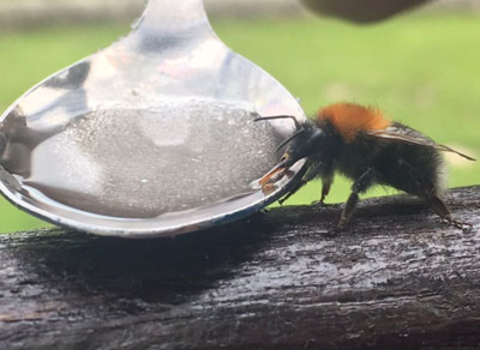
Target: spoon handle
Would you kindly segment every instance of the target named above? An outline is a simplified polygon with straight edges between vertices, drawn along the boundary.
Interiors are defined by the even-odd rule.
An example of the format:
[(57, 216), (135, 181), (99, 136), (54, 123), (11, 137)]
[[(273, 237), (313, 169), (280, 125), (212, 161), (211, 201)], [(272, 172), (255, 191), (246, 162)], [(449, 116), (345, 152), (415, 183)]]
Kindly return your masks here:
[(170, 36), (174, 33), (182, 35), (189, 35), (186, 33), (191, 33), (190, 35), (198, 36), (200, 33), (215, 36), (208, 20), (204, 7), (203, 0), (149, 0), (145, 10), (136, 27), (136, 33), (141, 35), (156, 36)]

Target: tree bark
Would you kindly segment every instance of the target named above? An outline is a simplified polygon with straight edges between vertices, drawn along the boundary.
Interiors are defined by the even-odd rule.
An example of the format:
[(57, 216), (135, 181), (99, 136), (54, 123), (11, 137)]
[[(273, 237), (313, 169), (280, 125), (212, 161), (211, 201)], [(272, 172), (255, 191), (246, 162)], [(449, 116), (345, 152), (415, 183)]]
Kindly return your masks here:
[(454, 217), (474, 224), (472, 232), (462, 232), (445, 224), (428, 208), (403, 196), (387, 197), (363, 201), (349, 229), (334, 237), (327, 234), (338, 220), (342, 208), (337, 205), (321, 208), (317, 206), (282, 207), (255, 216), (244, 222), (170, 239), (132, 241), (99, 237), (58, 229), (0, 236), (0, 349), (60, 349), (130, 349), (263, 349), (382, 349), (480, 349), (480, 186), (451, 190), (446, 196)]

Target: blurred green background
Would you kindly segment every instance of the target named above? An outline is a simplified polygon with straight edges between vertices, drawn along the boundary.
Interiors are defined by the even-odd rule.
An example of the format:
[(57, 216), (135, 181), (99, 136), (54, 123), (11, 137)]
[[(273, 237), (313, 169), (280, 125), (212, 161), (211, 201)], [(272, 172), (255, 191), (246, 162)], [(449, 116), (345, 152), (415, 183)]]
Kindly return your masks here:
[[(274, 76), (296, 96), (300, 98), (306, 112), (312, 114), (321, 106), (337, 101), (352, 101), (376, 106), (384, 110), (388, 117), (405, 123), (424, 132), (439, 142), (449, 145), (476, 157), (480, 157), (480, 16), (477, 12), (457, 11), (453, 12), (435, 11), (403, 15), (379, 24), (359, 26), (332, 19), (321, 19), (302, 16), (275, 18), (243, 18), (213, 19), (213, 25), (218, 35), (231, 47), (259, 65)], [(27, 89), (52, 73), (109, 44), (130, 30), (129, 23), (91, 23), (87, 24), (43, 26), (26, 29), (11, 29), (0, 31), (0, 111), (4, 110)], [(48, 225), (23, 213), (2, 199), (0, 205), (0, 233), (44, 227)], [(480, 162), (472, 163), (455, 156), (449, 156), (449, 187), (479, 184)], [(311, 183), (287, 203), (292, 204), (307, 203), (319, 199), (320, 183)], [(343, 179), (337, 179), (328, 202), (345, 201), (350, 185)], [(368, 195), (380, 195), (393, 192), (378, 188)]]

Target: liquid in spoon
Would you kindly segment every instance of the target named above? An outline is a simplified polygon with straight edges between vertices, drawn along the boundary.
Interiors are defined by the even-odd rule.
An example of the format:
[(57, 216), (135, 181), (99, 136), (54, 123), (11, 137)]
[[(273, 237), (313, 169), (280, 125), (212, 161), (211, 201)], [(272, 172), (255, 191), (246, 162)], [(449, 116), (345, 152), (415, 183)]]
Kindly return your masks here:
[[(133, 107), (120, 103), (108, 104), (89, 112), (79, 114), (60, 131), (42, 140), (29, 150), (30, 167), (17, 176), (26, 190), (64, 205), (95, 214), (126, 218), (152, 218), (168, 212), (183, 211), (209, 205), (236, 195), (251, 191), (250, 183), (268, 171), (277, 161), (276, 145), (277, 141), (273, 130), (268, 123), (253, 123), (255, 117), (251, 111), (234, 104), (213, 102), (208, 100), (183, 100), (164, 103), (144, 103)], [(22, 149), (29, 148), (28, 144), (24, 144)], [(14, 175), (16, 169), (9, 169)]]

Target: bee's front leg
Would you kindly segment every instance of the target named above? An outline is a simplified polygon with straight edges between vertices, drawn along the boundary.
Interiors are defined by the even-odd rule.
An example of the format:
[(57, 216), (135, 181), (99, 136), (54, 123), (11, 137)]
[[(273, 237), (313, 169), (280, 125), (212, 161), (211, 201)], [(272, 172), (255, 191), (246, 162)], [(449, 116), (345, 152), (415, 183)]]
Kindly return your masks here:
[(318, 204), (322, 206), (326, 206), (324, 202), (326, 198), (330, 192), (331, 187), (333, 183), (334, 178), (333, 173), (331, 174), (329, 174), (322, 176), (322, 189), (321, 198)]
[(318, 163), (317, 167), (314, 169), (314, 173), (312, 173), (312, 178), (320, 176), (322, 183), (321, 199), (318, 201), (311, 202), (315, 205), (325, 206), (324, 202), (329, 193), (334, 180), (334, 174), (333, 167), (331, 163)]
[(281, 205), (299, 190), (308, 182), (303, 179), (300, 179), (289, 192), (283, 197), (278, 200), (279, 204)]

